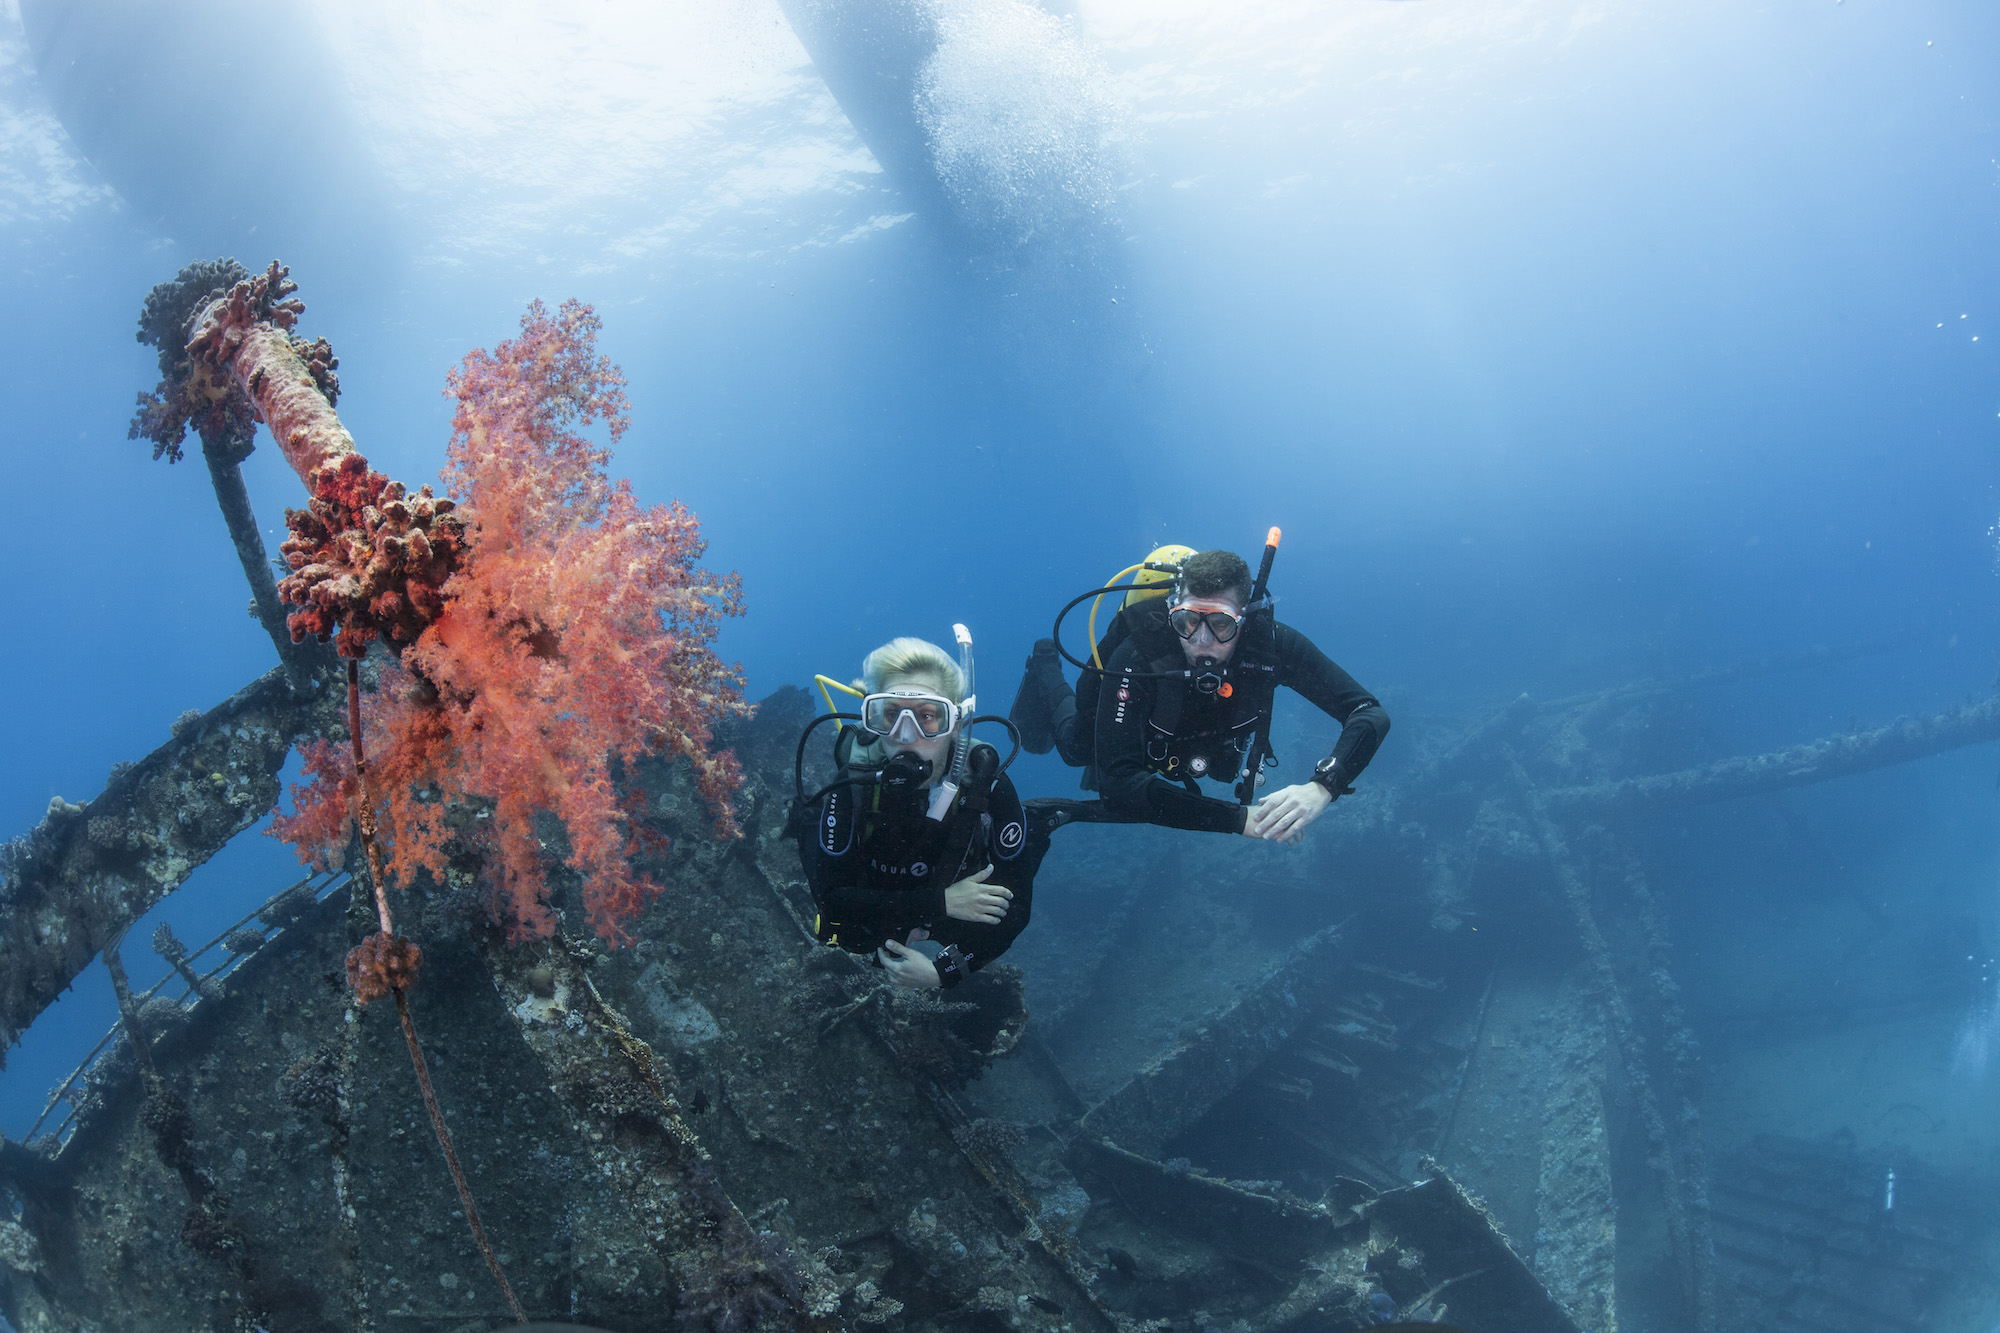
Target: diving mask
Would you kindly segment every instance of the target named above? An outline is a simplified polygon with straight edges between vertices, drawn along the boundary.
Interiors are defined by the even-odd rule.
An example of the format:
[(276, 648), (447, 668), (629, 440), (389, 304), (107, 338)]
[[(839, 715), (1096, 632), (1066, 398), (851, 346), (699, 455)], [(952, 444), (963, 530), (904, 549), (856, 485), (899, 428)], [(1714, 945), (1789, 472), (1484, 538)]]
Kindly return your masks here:
[(1190, 607), (1179, 607), (1169, 613), (1168, 623), (1182, 640), (1192, 640), (1205, 625), (1216, 643), (1229, 643), (1236, 637), (1246, 617), (1223, 611), (1203, 611)]
[(864, 729), (897, 744), (915, 744), (922, 740), (934, 740), (953, 732), (961, 722), (964, 706), (932, 691), (908, 689), (867, 695), (861, 703), (861, 718)]

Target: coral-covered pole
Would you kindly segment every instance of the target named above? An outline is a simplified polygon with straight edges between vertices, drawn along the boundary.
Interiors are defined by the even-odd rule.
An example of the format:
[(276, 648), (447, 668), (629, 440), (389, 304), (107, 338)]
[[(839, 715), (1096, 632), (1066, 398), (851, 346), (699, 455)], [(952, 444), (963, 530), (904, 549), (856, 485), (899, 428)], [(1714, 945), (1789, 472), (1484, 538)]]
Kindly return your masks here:
[(274, 261), (266, 273), (240, 281), (196, 316), (186, 350), (194, 363), (232, 378), (264, 421), (311, 497), (308, 509), (287, 511), (291, 536), (281, 548), (292, 572), (277, 589), (296, 608), (286, 620), (293, 640), (334, 638), (341, 656), (358, 657), (379, 637), (399, 652), (410, 646), (444, 609), (443, 584), (460, 567), (466, 533), (450, 499), (434, 497), (427, 485), (414, 494), (369, 467), (330, 402), (333, 357), (324, 339), (309, 345), (289, 333), (304, 309), (285, 268)]
[[(302, 309), (285, 269), (277, 263), (205, 306), (187, 343), (191, 364), (230, 381), (267, 424), (312, 497), (308, 511), (288, 511), (287, 576), (280, 584), (292, 637), (333, 638), (347, 665), (352, 774), (340, 774), (332, 745), (310, 748), (305, 762), (314, 784), (276, 829), (321, 845), (359, 823), (380, 929), (349, 952), (348, 977), (358, 1003), (394, 995), (424, 1099), (479, 1247), (505, 1292), (436, 1100), (405, 997), (421, 952), (394, 933), (372, 777), (378, 778), (399, 875), (440, 871), (445, 828), (421, 789), (493, 801), (500, 834), (496, 874), (525, 934), (552, 930), (542, 849), (531, 830), (543, 810), (563, 819), (593, 925), (610, 940), (660, 887), (633, 864), (662, 843), (616, 783), (614, 767), (665, 751), (687, 756), (725, 834), (736, 833), (727, 803), (740, 775), (733, 754), (708, 754), (711, 720), (742, 711), (739, 672), (717, 661), (708, 647), (718, 617), (741, 612), (738, 582), (701, 572), (695, 518), (680, 506), (644, 508), (604, 471), (610, 453), (575, 432), (601, 420), (615, 443), (626, 423), (622, 375), (595, 351), (596, 315), (573, 301), (553, 315), (533, 303), (518, 340), (470, 356), (448, 383), (459, 404), (445, 479), (477, 515), (476, 536), (450, 499), (409, 491), (370, 469), (319, 389), (320, 351), (289, 334)], [(364, 744), (358, 661), (378, 639), (392, 650), (409, 688), (379, 691), (369, 712), (386, 738), (373, 775)]]
[(228, 294), (210, 303), (197, 317), (187, 348), (196, 358), (216, 368), (230, 370), (252, 400), (292, 468), (309, 487), (321, 468), (357, 451), (322, 389), (311, 364), (295, 347), (289, 333), (305, 309), (285, 268), (274, 261), (267, 273), (237, 283)]
[(350, 983), (357, 1000), (364, 1005), (386, 994), (393, 994), (400, 1022), (426, 1108), (475, 1242), (518, 1323), (527, 1323), (526, 1315), (503, 1271), (486, 1232), (438, 1102), (408, 1006), (407, 987), (414, 979), (422, 951), (415, 944), (394, 934), (372, 802), (367, 785), (367, 763), (362, 730), (358, 662), (351, 656), (347, 662), (348, 715), (356, 784), (357, 818), (375, 898), (380, 930), (349, 952), (346, 962)]
[(468, 1225), (484, 1260), (518, 1323), (527, 1324), (527, 1316), (507, 1279), (485, 1230), (443, 1118), (417, 1038), (404, 989), (393, 991), (400, 1022), (412, 1056), (423, 1099), (462, 1205)]
[[(154, 391), (139, 395), (139, 408), (128, 434), (152, 442), (154, 460), (181, 461), (188, 427), (196, 429), (220, 509), (254, 598), (255, 613), (290, 670), (299, 675), (309, 670), (317, 657), (291, 638), (272, 570), (242, 477), (239, 464), (253, 452), (257, 410), (228, 374), (188, 355), (189, 333), (201, 314), (251, 276), (233, 259), (193, 262), (149, 292), (139, 318), (138, 342), (157, 348), (161, 379)], [(331, 350), (323, 343), (302, 347), (315, 385), (331, 408), (339, 390)]]
[(274, 261), (265, 274), (239, 281), (197, 316), (186, 347), (193, 363), (230, 376), (255, 408), (312, 497), (309, 510), (286, 513), (292, 536), (282, 547), (292, 572), (278, 591), (299, 608), (287, 620), (292, 639), (337, 637), (337, 650), (347, 661), (348, 715), (355, 774), (355, 804), (381, 930), (351, 950), (346, 961), (350, 984), (360, 1004), (392, 994), (423, 1099), (476, 1243), (518, 1322), (527, 1321), (490, 1245), (439, 1106), (406, 999), (422, 955), (416, 945), (395, 935), (367, 771), (359, 693), (358, 660), (379, 637), (399, 652), (410, 645), (443, 609), (442, 585), (457, 568), (465, 534), (449, 500), (433, 499), (427, 486), (414, 498), (398, 483), (370, 470), (334, 411), (328, 387), (333, 358), (325, 342), (307, 345), (289, 334), (304, 308), (284, 267)]
[(377, 832), (374, 804), (368, 789), (367, 761), (363, 742), (358, 663), (350, 657), (347, 662), (348, 717), (357, 796), (357, 821), (372, 882), (381, 934), (393, 936), (394, 932)]

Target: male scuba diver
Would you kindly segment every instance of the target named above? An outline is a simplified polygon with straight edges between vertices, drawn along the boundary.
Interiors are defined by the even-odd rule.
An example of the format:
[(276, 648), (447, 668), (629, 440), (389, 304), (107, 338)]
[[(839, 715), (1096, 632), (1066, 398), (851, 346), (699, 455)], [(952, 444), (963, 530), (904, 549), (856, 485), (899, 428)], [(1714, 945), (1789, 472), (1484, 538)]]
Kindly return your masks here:
[[(1030, 753), (1057, 752), (1067, 765), (1084, 768), (1083, 787), (1101, 793), (1101, 812), (1072, 812), (1071, 818), (1150, 823), (1295, 843), (1367, 766), (1389, 730), (1390, 719), (1379, 702), (1299, 631), (1275, 620), (1266, 584), (1280, 533), (1272, 528), (1257, 576), (1233, 551), (1162, 547), (1123, 574), (1138, 571), (1133, 585), (1096, 589), (1073, 600), (1056, 619), (1056, 638), (1037, 641), (1011, 714)], [(1342, 725), (1339, 739), (1309, 780), (1255, 799), (1266, 767), (1274, 765), (1269, 735), (1275, 689), (1290, 686)], [(1059, 647), (1062, 618), (1083, 600), (1123, 593), (1122, 607), (1100, 641), (1092, 614), (1090, 661), (1072, 658)], [(1206, 796), (1198, 784), (1202, 778), (1236, 783), (1236, 802)], [(1073, 692), (1062, 674), (1059, 653), (1083, 671)]]
[[(836, 781), (808, 797), (800, 780), (794, 832), (816, 907), (816, 937), (856, 953), (871, 953), (898, 986), (947, 989), (1002, 955), (1029, 922), (1033, 878), (1049, 842), (1047, 821), (1029, 819), (1018, 795), (995, 748), (969, 738), (972, 723), (1006, 719), (974, 717), (969, 633), (959, 625), (960, 662), (932, 643), (911, 637), (896, 638), (867, 655), (860, 691), (820, 677), (822, 684), (861, 696), (858, 714), (831, 713), (815, 720), (799, 741), (800, 762), (813, 729), (830, 718), (842, 724), (835, 740)], [(926, 940), (943, 948), (934, 958), (914, 946)]]

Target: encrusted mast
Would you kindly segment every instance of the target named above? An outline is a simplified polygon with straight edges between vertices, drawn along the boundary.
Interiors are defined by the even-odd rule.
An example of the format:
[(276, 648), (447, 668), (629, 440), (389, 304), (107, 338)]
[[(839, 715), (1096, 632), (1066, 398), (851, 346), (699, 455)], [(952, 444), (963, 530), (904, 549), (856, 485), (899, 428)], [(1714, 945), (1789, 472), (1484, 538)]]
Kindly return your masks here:
[[(333, 357), (324, 339), (302, 351), (290, 332), (305, 308), (286, 269), (275, 260), (265, 274), (239, 281), (195, 317), (187, 348), (193, 363), (232, 378), (249, 399), (312, 496), (310, 510), (286, 512), (293, 536), (281, 547), (294, 571), (278, 588), (285, 600), (299, 608), (287, 619), (292, 638), (336, 636), (336, 647), (347, 663), (349, 725), (355, 772), (354, 796), (382, 931), (349, 954), (349, 978), (363, 1004), (394, 991), (401, 1009), (403, 988), (414, 980), (419, 956), (417, 947), (395, 937), (366, 778), (357, 661), (378, 637), (405, 648), (442, 610), (444, 581), (455, 570), (464, 547), (464, 524), (452, 516), (452, 502), (433, 499), (427, 486), (414, 503), (406, 503), (404, 487), (371, 470), (333, 409), (326, 381)], [(428, 1098), (428, 1081), (412, 1031), (411, 1050)]]
[(436, 498), (426, 484), (412, 497), (402, 484), (370, 469), (335, 412), (329, 388), (333, 357), (324, 338), (308, 346), (290, 335), (304, 309), (286, 269), (274, 261), (265, 273), (239, 282), (197, 315), (187, 346), (193, 361), (232, 378), (250, 400), (310, 495), (309, 509), (286, 514), (292, 534), (282, 548), (293, 571), (278, 590), (295, 608), (287, 621), (294, 639), (335, 637), (342, 657), (358, 658), (378, 636), (398, 652), (411, 645), (444, 608), (444, 584), (458, 568), (465, 552), (465, 528), (450, 499)]
[[(154, 458), (180, 463), (188, 427), (194, 427), (222, 514), (253, 596), (252, 608), (289, 670), (301, 683), (316, 664), (314, 651), (293, 641), (239, 465), (254, 451), (256, 416), (249, 399), (225, 374), (188, 356), (186, 346), (191, 326), (210, 303), (250, 275), (235, 260), (193, 262), (149, 292), (139, 319), (138, 341), (157, 348), (162, 379), (156, 389), (142, 394), (128, 436), (152, 442)], [(324, 341), (302, 350), (329, 407), (337, 400), (336, 362)]]
[(324, 375), (332, 363), (330, 347), (322, 338), (302, 358), (289, 335), (305, 309), (287, 269), (275, 260), (264, 274), (242, 280), (199, 312), (187, 339), (190, 354), (208, 366), (232, 372), (250, 395), (292, 468), (310, 485), (320, 466), (356, 452), (352, 437), (341, 424), (325, 392)]

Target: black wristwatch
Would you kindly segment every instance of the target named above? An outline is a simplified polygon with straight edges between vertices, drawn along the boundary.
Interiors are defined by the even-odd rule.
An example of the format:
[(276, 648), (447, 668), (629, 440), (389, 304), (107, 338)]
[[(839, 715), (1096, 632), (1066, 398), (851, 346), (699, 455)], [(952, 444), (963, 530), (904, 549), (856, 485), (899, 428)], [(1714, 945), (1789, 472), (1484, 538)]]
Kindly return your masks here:
[(941, 988), (948, 989), (960, 983), (969, 969), (971, 956), (962, 952), (955, 944), (944, 948), (934, 961)]
[(1338, 774), (1336, 760), (1330, 756), (1317, 765), (1314, 770), (1312, 780), (1327, 792), (1331, 800), (1337, 800), (1340, 796), (1352, 793), (1354, 789), (1350, 786), (1344, 786)]

